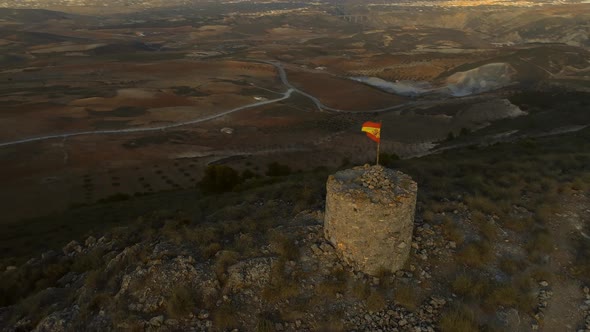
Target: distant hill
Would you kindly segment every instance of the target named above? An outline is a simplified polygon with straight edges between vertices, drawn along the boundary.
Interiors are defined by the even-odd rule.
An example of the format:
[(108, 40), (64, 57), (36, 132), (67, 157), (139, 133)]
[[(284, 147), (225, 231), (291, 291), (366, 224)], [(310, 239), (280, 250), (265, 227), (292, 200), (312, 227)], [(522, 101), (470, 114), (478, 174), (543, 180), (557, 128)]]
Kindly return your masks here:
[(43, 9), (22, 9), (0, 8), (0, 19), (5, 20), (17, 21), (24, 22), (37, 22), (51, 20), (58, 20), (71, 19), (77, 17), (77, 15), (64, 13), (63, 12), (47, 10)]

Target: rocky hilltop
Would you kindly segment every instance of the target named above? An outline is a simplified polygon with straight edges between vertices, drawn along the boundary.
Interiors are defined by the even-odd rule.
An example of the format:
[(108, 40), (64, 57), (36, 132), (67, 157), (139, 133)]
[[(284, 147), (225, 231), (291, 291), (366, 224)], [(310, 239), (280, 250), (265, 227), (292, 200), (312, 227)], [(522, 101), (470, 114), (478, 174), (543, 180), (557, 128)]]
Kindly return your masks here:
[[(395, 272), (381, 271), (371, 276), (342, 261), (340, 251), (324, 238), (323, 186), (328, 173), (316, 173), (318, 183), (309, 172), (293, 175), (271, 185), (212, 196), (205, 203), (213, 208), (207, 213), (154, 212), (124, 227), (117, 227), (102, 235), (71, 242), (58, 251), (48, 251), (22, 264), (0, 267), (0, 331), (341, 331), (476, 331), (489, 328), (497, 331), (563, 330), (567, 323), (578, 331), (590, 331), (590, 300), (587, 227), (581, 227), (590, 217), (587, 174), (588, 154), (568, 163), (572, 178), (584, 173), (586, 180), (539, 185), (548, 178), (540, 172), (562, 170), (563, 159), (535, 158), (532, 153), (554, 153), (556, 145), (567, 154), (581, 146), (587, 151), (589, 131), (580, 136), (542, 139), (543, 147), (531, 152), (530, 143), (487, 147), (485, 160), (477, 152), (447, 151), (444, 159), (436, 155), (398, 163), (398, 169), (420, 181), (422, 197), (418, 199), (407, 263)], [(379, 199), (389, 199), (388, 191), (411, 198), (412, 182), (397, 172), (360, 167), (357, 189), (384, 192)], [(293, 203), (297, 188), (315, 203), (298, 210)], [(515, 196), (509, 192), (515, 173), (522, 177), (521, 188)], [(488, 196), (468, 194), (465, 188), (485, 190)], [(503, 180), (497, 184), (480, 180), (476, 176)], [(310, 185), (322, 193), (309, 196)], [(440, 164), (452, 162), (456, 167), (440, 168)], [(509, 152), (513, 154), (509, 161), (503, 161)], [(513, 195), (510, 201), (497, 199)]]
[[(374, 250), (370, 264), (358, 264), (347, 255), (341, 260), (342, 252), (324, 238), (324, 214), (320, 211), (306, 210), (274, 227), (264, 230), (261, 238), (254, 232), (246, 233), (223, 224), (189, 227), (186, 219), (155, 214), (138, 221), (138, 228), (115, 231), (99, 238), (89, 237), (83, 242), (71, 241), (60, 252), (48, 251), (19, 267), (9, 266), (2, 274), (3, 280), (19, 289), (29, 280), (33, 280), (38, 291), (16, 305), (5, 307), (0, 312), (1, 331), (112, 331), (116, 330), (193, 331), (257, 330), (262, 331), (369, 330), (385, 329), (389, 330), (434, 331), (441, 311), (451, 299), (444, 295), (421, 295), (418, 289), (408, 293), (416, 285), (431, 278), (428, 266), (415, 265), (426, 260), (429, 251), (439, 242), (438, 251), (444, 248), (443, 239), (433, 240), (434, 233), (431, 227), (414, 226), (413, 218), (416, 198), (416, 185), (407, 175), (377, 166), (366, 165), (337, 173), (329, 179), (328, 202), (332, 205), (331, 218), (326, 218), (326, 229), (341, 242), (354, 241), (351, 234), (337, 231), (350, 226), (346, 220), (360, 219), (369, 227), (375, 222), (402, 235), (393, 247), (385, 242), (371, 241), (375, 236), (363, 231)], [(356, 186), (384, 205), (369, 206), (373, 211), (362, 218), (351, 215), (345, 220), (332, 201), (338, 191), (329, 184), (351, 176)], [(258, 207), (281, 205), (284, 201), (257, 202)], [(388, 214), (388, 222), (366, 218)], [(387, 257), (391, 250), (401, 253), (403, 257)], [(232, 240), (219, 241), (228, 233), (234, 234)], [(412, 242), (412, 230), (421, 235)], [(373, 263), (385, 265), (382, 269), (373, 268)], [(396, 301), (387, 300), (395, 293)], [(12, 293), (16, 298), (25, 294)], [(30, 275), (40, 275), (36, 281)]]
[[(98, 238), (89, 237), (84, 243), (72, 241), (59, 252), (48, 252), (17, 268), (12, 267), (2, 274), (4, 280), (38, 268), (49, 269), (61, 262), (72, 261), (77, 266), (100, 260), (105, 263), (98, 269), (78, 273), (75, 268), (35, 296), (29, 307), (15, 306), (4, 308), (0, 316), (2, 331), (68, 331), (75, 330), (98, 331), (131, 330), (170, 331), (210, 331), (237, 330), (289, 331), (340, 330), (346, 326), (358, 330), (389, 330), (434, 331), (440, 311), (450, 299), (440, 295), (417, 299), (406, 298), (404, 304), (387, 301), (381, 287), (395, 283), (406, 284), (429, 278), (428, 271), (412, 265), (413, 272), (401, 270), (394, 274), (370, 277), (341, 263), (334, 248), (323, 237), (323, 214), (318, 211), (304, 211), (283, 226), (269, 230), (273, 240), (251, 249), (250, 257), (241, 257), (236, 251), (217, 248), (210, 249), (211, 258), (205, 260), (199, 249), (162, 235), (150, 240), (128, 245), (114, 235)], [(413, 241), (412, 262), (424, 261), (416, 255), (425, 255), (427, 250), (418, 250), (425, 244)], [(417, 234), (432, 234), (431, 229), (418, 226)], [(241, 234), (243, 243), (248, 241), (248, 234)]]

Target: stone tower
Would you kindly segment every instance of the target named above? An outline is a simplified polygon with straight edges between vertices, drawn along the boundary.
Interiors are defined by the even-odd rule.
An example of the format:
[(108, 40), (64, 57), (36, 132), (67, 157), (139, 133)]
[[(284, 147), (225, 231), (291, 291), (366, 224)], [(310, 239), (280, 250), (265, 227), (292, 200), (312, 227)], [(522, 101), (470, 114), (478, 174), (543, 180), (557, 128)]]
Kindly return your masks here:
[(328, 177), (324, 229), (326, 239), (332, 243), (343, 260), (355, 269), (376, 276), (381, 270), (396, 271), (403, 267), (409, 256), (412, 238), (417, 192), (417, 184), (406, 174), (379, 166), (365, 165), (338, 172)]

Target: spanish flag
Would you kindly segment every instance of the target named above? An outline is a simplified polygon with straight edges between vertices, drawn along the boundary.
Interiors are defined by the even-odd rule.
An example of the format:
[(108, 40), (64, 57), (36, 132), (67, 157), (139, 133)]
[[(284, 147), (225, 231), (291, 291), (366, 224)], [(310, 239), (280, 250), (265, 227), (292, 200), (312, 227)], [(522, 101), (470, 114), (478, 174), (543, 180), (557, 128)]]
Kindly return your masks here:
[(367, 136), (372, 140), (378, 143), (380, 142), (381, 123), (371, 122), (372, 121), (367, 121), (362, 125), (362, 129), (361, 130), (366, 133)]

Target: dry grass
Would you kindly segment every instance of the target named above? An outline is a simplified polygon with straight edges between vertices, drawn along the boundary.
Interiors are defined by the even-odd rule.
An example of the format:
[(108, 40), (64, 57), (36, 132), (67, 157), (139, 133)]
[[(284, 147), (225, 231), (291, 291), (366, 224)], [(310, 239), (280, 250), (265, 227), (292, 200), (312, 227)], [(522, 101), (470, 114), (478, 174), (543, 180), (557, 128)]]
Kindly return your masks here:
[(236, 251), (224, 250), (219, 252), (216, 256), (214, 266), (214, 270), (219, 279), (223, 281), (226, 277), (225, 275), (228, 267), (238, 262), (239, 255)]
[(288, 237), (283, 234), (276, 232), (272, 232), (270, 238), (271, 248), (278, 254), (283, 258), (289, 261), (293, 261), (298, 259), (300, 255), (300, 248), (296, 245), (294, 240)]
[(488, 290), (490, 286), (488, 279), (473, 274), (461, 273), (454, 279), (451, 285), (453, 292), (458, 295), (469, 298), (479, 298), (485, 294)]
[(301, 293), (298, 282), (293, 278), (285, 275), (285, 259), (280, 259), (271, 266), (270, 282), (262, 292), (262, 298), (268, 301), (273, 302), (295, 297)]
[(522, 233), (530, 229), (534, 226), (535, 222), (532, 217), (526, 217), (505, 216), (501, 220), (502, 227), (506, 228), (518, 233)]
[(479, 242), (474, 242), (466, 244), (457, 255), (457, 261), (466, 265), (473, 267), (480, 267), (489, 263), (490, 263), (493, 258), (493, 254), (490, 245), (486, 242), (481, 241)]
[(526, 249), (530, 260), (533, 261), (538, 261), (543, 259), (543, 257), (551, 253), (554, 249), (554, 243), (552, 238), (548, 231), (540, 230), (533, 233), (532, 237), (526, 245)]
[(432, 223), (435, 219), (435, 213), (431, 210), (425, 210), (423, 214), (423, 221), (428, 223)]
[(509, 275), (513, 275), (525, 268), (524, 267), (524, 262), (514, 259), (508, 257), (504, 257), (499, 260), (498, 265), (500, 269), (504, 272)]
[(340, 311), (336, 313), (331, 313), (322, 319), (318, 325), (313, 330), (324, 332), (335, 332), (346, 331), (345, 326), (342, 319), (343, 315)]
[(216, 330), (223, 331), (227, 329), (233, 329), (239, 327), (239, 321), (237, 315), (238, 309), (233, 305), (229, 303), (225, 303), (220, 306), (214, 309), (211, 315), (214, 326)]
[(503, 201), (494, 201), (489, 198), (484, 196), (479, 195), (477, 196), (470, 196), (465, 198), (466, 203), (472, 210), (479, 211), (486, 214), (501, 216), (506, 214), (506, 213), (510, 208), (509, 202)]
[(256, 326), (256, 332), (272, 332), (276, 331), (273, 323), (271, 320), (264, 318), (259, 318), (257, 323)]
[(387, 302), (385, 298), (380, 291), (373, 290), (367, 298), (366, 301), (367, 308), (369, 311), (376, 312), (383, 310), (386, 306)]
[(355, 297), (355, 298), (359, 300), (363, 300), (367, 298), (370, 294), (370, 288), (368, 284), (360, 280), (353, 280), (349, 282), (348, 289), (348, 293)]
[(511, 284), (507, 284), (499, 285), (492, 289), (486, 297), (483, 305), (491, 310), (497, 310), (499, 306), (516, 308), (522, 312), (531, 312), (536, 300), (532, 295), (530, 291), (530, 285), (526, 282), (517, 279)]
[(394, 299), (395, 303), (400, 305), (411, 311), (415, 311), (418, 307), (421, 302), (422, 298), (420, 292), (417, 287), (413, 285), (399, 282), (401, 283), (397, 283), (394, 292)]
[(455, 243), (459, 245), (463, 243), (465, 237), (464, 233), (454, 220), (449, 216), (445, 216), (442, 222), (444, 236), (446, 240), (457, 242)]
[(173, 289), (170, 298), (166, 302), (166, 311), (169, 316), (175, 318), (182, 318), (186, 316), (192, 312), (197, 306), (199, 304), (197, 299), (201, 299), (201, 296), (197, 290), (190, 288), (186, 286), (179, 285)]
[(464, 305), (456, 305), (442, 313), (439, 325), (441, 332), (478, 332), (479, 328), (474, 313), (471, 309)]

